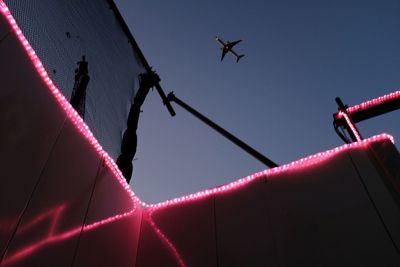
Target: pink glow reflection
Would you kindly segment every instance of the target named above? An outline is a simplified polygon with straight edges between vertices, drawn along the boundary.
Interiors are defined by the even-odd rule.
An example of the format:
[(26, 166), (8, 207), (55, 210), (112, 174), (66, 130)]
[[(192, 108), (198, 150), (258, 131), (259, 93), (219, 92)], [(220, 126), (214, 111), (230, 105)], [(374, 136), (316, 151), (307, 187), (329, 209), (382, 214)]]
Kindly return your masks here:
[(146, 219), (154, 230), (156, 234), (160, 241), (162, 241), (166, 246), (170, 253), (175, 259), (177, 264), (181, 267), (185, 267), (187, 266), (177, 249), (176, 247), (161, 230), (156, 224), (153, 219), (152, 216), (155, 210), (153, 209), (149, 209), (144, 212), (144, 219)]
[(135, 209), (125, 213), (116, 215), (100, 221), (87, 225), (82, 226), (80, 225), (65, 231), (60, 232), (56, 229), (60, 222), (64, 220), (67, 215), (63, 215), (66, 211), (65, 205), (63, 205), (44, 212), (40, 214), (32, 220), (18, 228), (18, 235), (24, 234), (28, 235), (31, 233), (35, 233), (46, 221), (48, 226), (45, 236), (42, 237), (38, 240), (33, 241), (32, 244), (28, 244), (9, 255), (1, 262), (1, 266), (9, 266), (24, 260), (24, 259), (54, 243), (65, 241), (71, 238), (76, 238), (79, 234), (97, 229), (98, 228), (107, 224), (118, 221), (131, 215), (134, 213)]

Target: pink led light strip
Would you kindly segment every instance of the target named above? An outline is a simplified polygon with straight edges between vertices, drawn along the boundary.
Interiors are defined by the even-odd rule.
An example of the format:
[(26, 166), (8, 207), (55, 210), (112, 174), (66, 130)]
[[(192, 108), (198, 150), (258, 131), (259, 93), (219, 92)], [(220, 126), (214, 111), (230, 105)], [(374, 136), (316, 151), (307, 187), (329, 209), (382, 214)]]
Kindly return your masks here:
[(362, 139), (352, 120), (350, 119), (349, 115), (344, 112), (340, 111), (339, 114), (339, 115), (344, 117), (352, 132), (356, 138), (357, 141), (361, 141)]
[(341, 152), (351, 149), (365, 146), (373, 142), (385, 140), (389, 140), (394, 144), (394, 137), (388, 134), (384, 133), (383, 134), (377, 135), (367, 139), (361, 140), (357, 142), (340, 146), (330, 150), (312, 155), (293, 162), (291, 163), (274, 168), (265, 170), (224, 185), (195, 193), (155, 204), (147, 204), (142, 202), (142, 204), (151, 209), (154, 210), (169, 206), (178, 205), (184, 202), (193, 201), (213, 195), (222, 194), (234, 190), (236, 190), (257, 179), (262, 178), (266, 178), (269, 176), (275, 175), (299, 168), (309, 166), (333, 156)]
[(105, 164), (112, 172), (119, 182), (129, 195), (132, 200), (133, 207), (130, 211), (110, 217), (99, 222), (84, 227), (87, 228), (91, 228), (123, 218), (132, 214), (136, 208), (136, 203), (141, 203), (139, 199), (130, 188), (122, 174), (113, 160), (101, 146), (89, 128), (56, 86), (49, 76), (42, 63), (17, 24), (9, 9), (6, 5), (3, 0), (0, 0), (0, 12), (6, 19), (27, 53), (36, 70), (49, 89), (68, 117), (79, 131), (89, 142), (97, 152), (100, 158), (104, 159)]
[(351, 118), (351, 114), (356, 112), (378, 106), (386, 102), (388, 102), (400, 99), (400, 91), (396, 91), (391, 93), (390, 93), (380, 97), (370, 100), (354, 106), (350, 107), (347, 108), (345, 112), (341, 111), (337, 114), (337, 118), (345, 118), (346, 121), (355, 137), (356, 137), (357, 141), (359, 141), (362, 139), (356, 127)]
[(155, 232), (160, 240), (164, 243), (169, 250), (171, 254), (172, 255), (173, 255), (177, 263), (180, 267), (185, 267), (187, 266), (175, 246), (166, 236), (155, 223), (153, 220), (152, 216), (153, 210), (149, 210), (149, 211), (144, 213), (145, 218), (146, 218), (155, 231)]
[(400, 91), (397, 91), (390, 93), (380, 97), (370, 100), (354, 106), (350, 107), (346, 109), (347, 113), (350, 114), (357, 111), (369, 108), (382, 104), (382, 103), (398, 99), (400, 99)]

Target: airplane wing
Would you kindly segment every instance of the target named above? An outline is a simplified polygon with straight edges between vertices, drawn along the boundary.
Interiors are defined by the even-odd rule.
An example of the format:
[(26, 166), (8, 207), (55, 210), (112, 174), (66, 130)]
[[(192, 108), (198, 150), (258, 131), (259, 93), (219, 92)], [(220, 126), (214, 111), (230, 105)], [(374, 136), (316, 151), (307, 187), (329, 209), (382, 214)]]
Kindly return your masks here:
[(221, 44), (223, 47), (225, 44), (225, 42), (218, 37), (216, 35), (215, 40)]
[(243, 40), (238, 40), (236, 41), (227, 43), (227, 47), (228, 45), (230, 50), (231, 49), (237, 44), (241, 42)]

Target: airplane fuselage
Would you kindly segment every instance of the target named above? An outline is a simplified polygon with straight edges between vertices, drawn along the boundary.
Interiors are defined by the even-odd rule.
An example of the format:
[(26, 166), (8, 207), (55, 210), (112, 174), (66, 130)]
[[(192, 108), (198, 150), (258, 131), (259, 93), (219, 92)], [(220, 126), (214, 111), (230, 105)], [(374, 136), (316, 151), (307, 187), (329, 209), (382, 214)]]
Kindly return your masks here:
[(220, 43), (222, 45), (221, 49), (222, 51), (221, 62), (226, 54), (226, 53), (230, 52), (234, 55), (235, 55), (237, 60), (236, 61), (238, 62), (240, 58), (244, 56), (245, 55), (240, 55), (233, 50), (232, 48), (237, 44), (243, 40), (240, 40), (232, 42), (225, 42), (221, 39), (219, 37), (215, 37), (216, 41)]

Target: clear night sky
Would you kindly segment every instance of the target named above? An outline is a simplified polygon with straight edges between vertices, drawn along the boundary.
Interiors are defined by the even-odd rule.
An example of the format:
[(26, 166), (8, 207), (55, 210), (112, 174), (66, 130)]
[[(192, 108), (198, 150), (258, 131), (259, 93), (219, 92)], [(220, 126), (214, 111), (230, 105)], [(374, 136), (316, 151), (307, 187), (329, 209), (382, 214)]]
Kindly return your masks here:
[[(279, 164), (288, 163), (299, 158), (335, 147), (343, 143), (335, 133), (332, 124), (332, 115), (337, 109), (334, 98), (339, 95), (347, 105), (352, 105), (400, 89), (400, 2), (396, 0), (345, 0), (341, 1), (319, 0), (245, 0), (228, 1), (140, 0), (116, 0), (118, 6), (147, 59), (161, 77), (165, 92), (174, 91), (177, 96)], [(177, 115), (172, 118), (164, 107), (157, 93), (153, 91), (148, 95), (139, 124), (138, 147), (131, 185), (140, 198), (148, 202), (156, 202), (183, 195), (232, 181), (265, 168), (264, 166), (179, 107), (174, 105)], [(399, 111), (357, 124), (364, 138), (384, 131), (393, 135), (396, 140), (400, 139)], [(235, 48), (236, 52), (247, 54), (237, 65), (233, 56), (228, 54), (221, 64), (219, 46), (213, 38), (217, 35), (226, 40), (244, 39)]]

